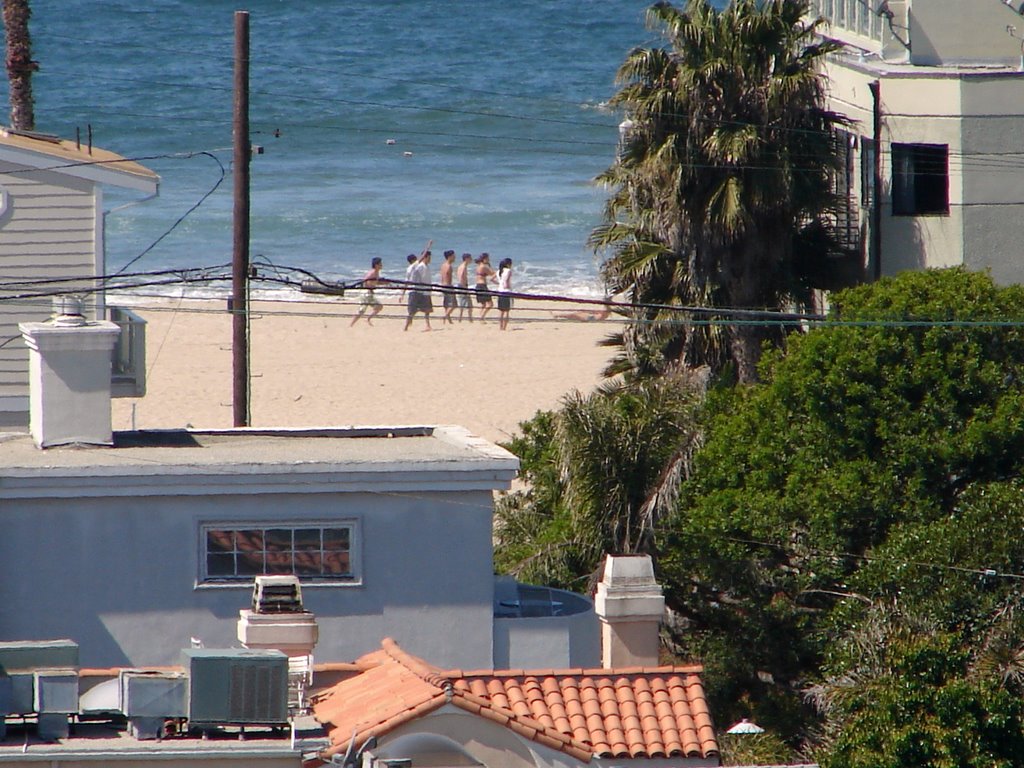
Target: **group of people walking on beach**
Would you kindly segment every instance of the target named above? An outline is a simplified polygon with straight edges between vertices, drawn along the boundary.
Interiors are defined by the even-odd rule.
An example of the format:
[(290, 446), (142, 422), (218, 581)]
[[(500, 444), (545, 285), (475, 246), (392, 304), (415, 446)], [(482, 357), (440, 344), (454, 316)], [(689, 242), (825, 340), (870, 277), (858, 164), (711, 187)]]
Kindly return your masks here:
[[(380, 257), (372, 258), (370, 269), (360, 281), (364, 290), (359, 309), (349, 325), (354, 325), (364, 316), (369, 324), (383, 309), (383, 304), (376, 295), (376, 288), (402, 286), (400, 295), (406, 299), (407, 317), (404, 330), (408, 330), (417, 314), (423, 314), (426, 330), (431, 330), (430, 316), (434, 310), (432, 292), (442, 293), (443, 322), (452, 324), (455, 310), (459, 310), (458, 319), (460, 323), (466, 316), (471, 323), (474, 318), (474, 301), (480, 309), (479, 319), (482, 323), (494, 306), (496, 297), (500, 330), (507, 330), (512, 302), (512, 258), (502, 259), (496, 271), (492, 266), (489, 253), (482, 253), (474, 259), (471, 253), (463, 253), (459, 266), (455, 265), (456, 254), (455, 250), (445, 250), (439, 272), (440, 284), (434, 285), (431, 280), (431, 241), (420, 255), (410, 254), (407, 258), (408, 265), (404, 282), (381, 277), (383, 263)], [(470, 288), (471, 276), (475, 284)]]

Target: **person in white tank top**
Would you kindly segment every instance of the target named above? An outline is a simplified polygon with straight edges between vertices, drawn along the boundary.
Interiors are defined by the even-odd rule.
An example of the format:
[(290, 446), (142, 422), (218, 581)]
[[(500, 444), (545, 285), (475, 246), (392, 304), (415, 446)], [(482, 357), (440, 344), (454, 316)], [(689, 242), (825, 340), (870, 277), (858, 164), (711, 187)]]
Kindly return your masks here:
[(500, 262), (497, 277), (497, 287), (498, 299), (497, 303), (499, 314), (499, 327), (502, 331), (507, 329), (512, 301), (510, 294), (512, 290), (511, 282), (512, 270), (512, 259), (506, 258)]

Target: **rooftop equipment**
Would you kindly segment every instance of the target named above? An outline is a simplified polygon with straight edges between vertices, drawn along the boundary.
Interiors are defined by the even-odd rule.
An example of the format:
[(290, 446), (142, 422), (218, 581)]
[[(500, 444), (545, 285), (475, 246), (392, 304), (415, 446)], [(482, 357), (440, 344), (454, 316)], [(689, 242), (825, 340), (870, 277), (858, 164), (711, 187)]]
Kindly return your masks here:
[(190, 725), (199, 728), (217, 725), (254, 725), (285, 726), (288, 720), (288, 656), (277, 650), (189, 648), (182, 651), (183, 664), (188, 674), (188, 718)]
[(257, 576), (255, 579), (252, 600), (252, 609), (254, 613), (260, 614), (283, 613), (304, 613), (302, 600), (301, 587), (298, 577), (290, 574), (280, 576)]
[(128, 719), (129, 734), (135, 739), (157, 739), (162, 735), (165, 722), (170, 719), (182, 719), (188, 716), (188, 704), (189, 680), (183, 673), (158, 671), (122, 670), (119, 676), (119, 709)]
[(5, 717), (10, 714), (23, 715), (38, 713), (39, 733), (41, 737), (55, 739), (68, 735), (68, 715), (78, 712), (78, 689), (79, 646), (71, 639), (0, 642), (0, 740), (6, 737)]

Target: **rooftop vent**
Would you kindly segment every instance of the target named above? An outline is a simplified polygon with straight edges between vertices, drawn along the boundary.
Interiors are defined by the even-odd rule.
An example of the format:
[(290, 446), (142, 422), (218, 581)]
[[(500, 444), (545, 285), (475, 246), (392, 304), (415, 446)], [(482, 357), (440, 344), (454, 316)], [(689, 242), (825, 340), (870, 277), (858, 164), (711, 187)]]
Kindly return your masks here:
[(253, 613), (262, 614), (287, 613), (304, 613), (300, 584), (298, 578), (292, 574), (286, 576), (257, 576), (255, 579), (252, 602)]

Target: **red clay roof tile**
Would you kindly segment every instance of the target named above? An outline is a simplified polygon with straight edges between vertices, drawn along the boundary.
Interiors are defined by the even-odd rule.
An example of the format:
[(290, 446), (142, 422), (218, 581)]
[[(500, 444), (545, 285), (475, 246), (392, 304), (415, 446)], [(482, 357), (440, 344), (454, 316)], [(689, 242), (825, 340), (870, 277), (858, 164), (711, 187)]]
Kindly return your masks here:
[(718, 756), (718, 747), (699, 676), (700, 666), (597, 670), (477, 671), (441, 670), (403, 651), (393, 640), (385, 639), (381, 650), (366, 655), (356, 663), (362, 672), (314, 698), (313, 715), (328, 727), (331, 745), (325, 756), (344, 751), (355, 733), (357, 747), (371, 735), (381, 735), (448, 702), (507, 727), (523, 737), (561, 751), (587, 763), (592, 757), (616, 758), (637, 757)]

